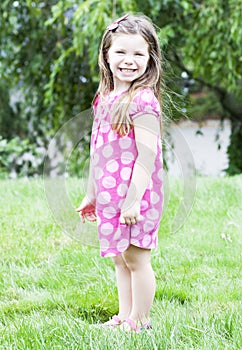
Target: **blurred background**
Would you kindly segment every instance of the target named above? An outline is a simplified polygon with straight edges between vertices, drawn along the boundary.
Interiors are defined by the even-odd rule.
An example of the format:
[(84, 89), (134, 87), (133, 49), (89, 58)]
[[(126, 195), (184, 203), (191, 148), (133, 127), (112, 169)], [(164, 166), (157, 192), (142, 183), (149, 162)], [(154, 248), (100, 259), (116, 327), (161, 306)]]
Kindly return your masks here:
[[(128, 12), (145, 14), (150, 17), (157, 27), (163, 58), (163, 85), (162, 90), (165, 138), (164, 149), (166, 165), (175, 177), (179, 172), (179, 165), (176, 159), (176, 149), (179, 145), (174, 136), (177, 128), (186, 141), (193, 155), (197, 174), (217, 176), (240, 174), (242, 170), (242, 0), (205, 0), (201, 1), (155, 0), (140, 1), (108, 0), (94, 0), (80, 1), (76, 0), (46, 1), (25, 0), (17, 1), (2, 0), (0, 6), (1, 13), (0, 34), (0, 178), (37, 177), (43, 174), (43, 167), (46, 151), (50, 142), (56, 133), (63, 125), (81, 112), (89, 109), (99, 81), (97, 61), (99, 45), (104, 30), (114, 19)], [(89, 153), (89, 140), (92, 117), (90, 112), (90, 123), (83, 119), (81, 141), (78, 145), (72, 145), (73, 149), (68, 167), (65, 171), (67, 176), (79, 176)]]

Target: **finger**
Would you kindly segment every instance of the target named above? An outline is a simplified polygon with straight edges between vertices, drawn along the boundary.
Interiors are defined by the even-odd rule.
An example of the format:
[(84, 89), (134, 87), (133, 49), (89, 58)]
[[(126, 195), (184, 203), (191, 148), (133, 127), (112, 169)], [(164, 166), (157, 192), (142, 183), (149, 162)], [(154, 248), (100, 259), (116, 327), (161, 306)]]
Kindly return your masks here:
[(86, 215), (86, 219), (91, 222), (95, 222), (97, 219), (95, 214), (89, 214), (91, 215)]
[(79, 212), (84, 208), (81, 206), (77, 208), (76, 211), (77, 212)]
[(120, 224), (125, 224), (126, 223), (124, 218), (123, 215), (120, 215), (120, 221), (119, 219)]
[(84, 222), (85, 224), (85, 216), (81, 210), (79, 213), (80, 218), (83, 224)]
[(136, 219), (134, 218), (130, 218), (130, 221), (131, 225), (137, 224), (136, 223)]
[(125, 218), (125, 223), (130, 226), (131, 225), (132, 225), (131, 219), (129, 218)]

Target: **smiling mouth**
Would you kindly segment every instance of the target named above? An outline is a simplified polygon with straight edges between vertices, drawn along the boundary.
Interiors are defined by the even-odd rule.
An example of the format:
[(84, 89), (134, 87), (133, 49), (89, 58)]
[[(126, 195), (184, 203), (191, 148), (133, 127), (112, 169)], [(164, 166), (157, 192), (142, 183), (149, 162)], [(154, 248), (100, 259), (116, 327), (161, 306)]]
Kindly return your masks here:
[(120, 71), (126, 73), (134, 72), (138, 69), (133, 69), (123, 68), (119, 68)]

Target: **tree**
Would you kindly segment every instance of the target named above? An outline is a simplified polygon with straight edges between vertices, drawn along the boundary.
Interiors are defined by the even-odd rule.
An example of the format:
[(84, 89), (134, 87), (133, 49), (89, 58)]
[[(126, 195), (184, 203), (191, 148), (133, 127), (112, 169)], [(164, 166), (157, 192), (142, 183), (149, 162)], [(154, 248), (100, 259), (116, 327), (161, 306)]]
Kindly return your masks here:
[(24, 131), (28, 137), (33, 138), (33, 130), (48, 142), (49, 138), (61, 124), (80, 111), (89, 107), (98, 83), (97, 57), (99, 44), (103, 31), (111, 21), (127, 12), (142, 12), (150, 17), (159, 28), (159, 36), (164, 58), (165, 78), (167, 85), (178, 91), (182, 85), (181, 72), (187, 72), (188, 76), (196, 80), (200, 85), (207, 86), (217, 94), (224, 112), (231, 120), (232, 130), (230, 145), (228, 149), (229, 161), (228, 174), (234, 174), (242, 171), (242, 104), (241, 97), (242, 83), (241, 57), (242, 37), (241, 32), (242, 0), (203, 0), (198, 1), (178, 0), (150, 0), (146, 1), (134, 0), (128, 2), (123, 0), (88, 0), (84, 1), (64, 0), (43, 2), (26, 0), (22, 2), (5, 0), (1, 4), (2, 13), (0, 26), (1, 42), (1, 60), (0, 71), (5, 85), (10, 89), (17, 86), (21, 90), (23, 98), (20, 111), (22, 120), (28, 123), (29, 127)]
[[(18, 127), (18, 133), (23, 137), (27, 137), (33, 142), (41, 139), (47, 145), (52, 135), (63, 123), (81, 110), (89, 107), (96, 83), (89, 79), (90, 73), (90, 67), (88, 61), (83, 59), (85, 52), (81, 55), (77, 55), (72, 47), (72, 26), (65, 14), (64, 1), (61, 7), (62, 13), (59, 17), (59, 21), (50, 25), (45, 24), (51, 17), (56, 1), (41, 2), (37, 1), (13, 1), (6, 0), (1, 3), (2, 14), (0, 26), (1, 42), (1, 63), (0, 68), (1, 78), (5, 88), (5, 93), (16, 96), (15, 103), (18, 107), (15, 113), (6, 117), (1, 114), (2, 125), (6, 125), (6, 119), (10, 119), (15, 131)], [(0, 133), (9, 138), (9, 134), (4, 131), (5, 127)]]
[(242, 42), (242, 32), (241, 28), (242, 16), (242, 1), (232, 0), (227, 1), (211, 0), (207, 1), (181, 1), (181, 6), (183, 9), (180, 23), (183, 22), (176, 31), (173, 20), (171, 27), (175, 35), (175, 48), (168, 49), (169, 60), (201, 84), (210, 88), (216, 93), (226, 115), (231, 119), (231, 132), (230, 145), (228, 149), (229, 165), (227, 171), (230, 175), (242, 172), (242, 62), (242, 56), (241, 52)]

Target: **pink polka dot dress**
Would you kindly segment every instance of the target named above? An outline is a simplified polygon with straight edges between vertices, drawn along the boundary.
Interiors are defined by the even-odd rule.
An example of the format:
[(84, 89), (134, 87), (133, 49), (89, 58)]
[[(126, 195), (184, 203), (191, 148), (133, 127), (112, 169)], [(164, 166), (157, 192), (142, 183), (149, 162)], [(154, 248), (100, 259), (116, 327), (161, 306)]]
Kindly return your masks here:
[[(94, 103), (94, 119), (91, 140), (91, 158), (96, 195), (96, 209), (97, 215), (98, 235), (100, 243), (100, 255), (106, 257), (115, 256), (125, 251), (131, 244), (141, 248), (149, 249), (157, 247), (157, 235), (162, 212), (163, 197), (162, 188), (162, 151), (160, 137), (157, 143), (157, 153), (154, 170), (152, 174), (150, 183), (145, 192), (141, 202), (141, 213), (143, 220), (135, 224), (130, 226), (119, 223), (120, 211), (129, 187), (130, 181), (135, 160), (137, 156), (137, 152), (133, 128), (128, 135), (122, 137), (114, 131), (112, 129), (110, 121), (110, 111), (113, 105), (117, 100), (119, 96), (107, 97), (106, 103), (101, 103), (99, 96)], [(138, 92), (133, 99), (130, 109), (130, 116), (133, 120), (137, 115), (147, 114), (151, 114), (160, 119), (160, 109), (159, 104), (154, 94), (151, 89), (147, 88)]]

